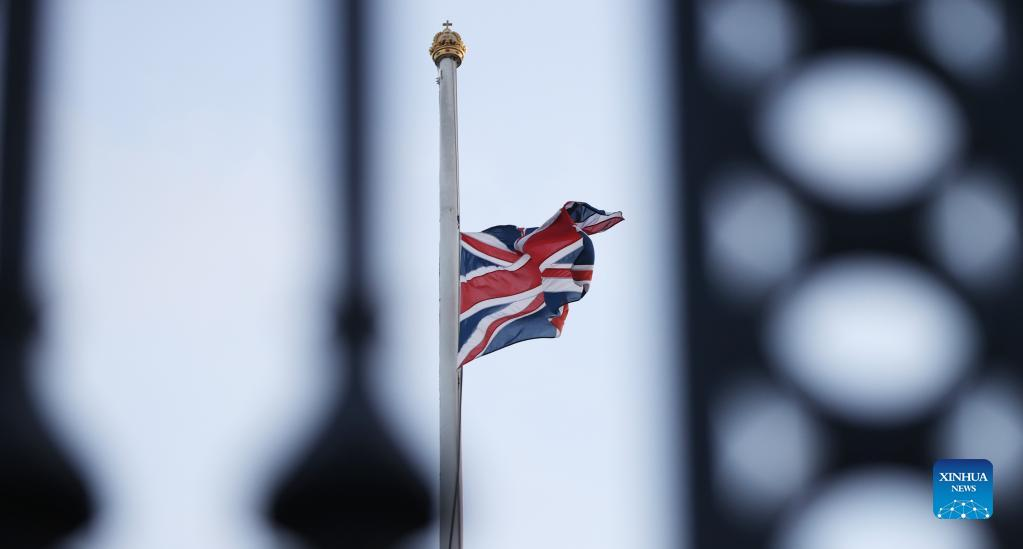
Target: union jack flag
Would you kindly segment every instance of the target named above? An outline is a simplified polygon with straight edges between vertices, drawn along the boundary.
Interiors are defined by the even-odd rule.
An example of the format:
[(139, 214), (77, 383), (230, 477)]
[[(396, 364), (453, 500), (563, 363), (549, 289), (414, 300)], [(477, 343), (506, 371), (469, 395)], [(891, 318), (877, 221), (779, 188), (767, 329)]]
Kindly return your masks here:
[(459, 367), (478, 357), (521, 341), (537, 338), (554, 338), (560, 336), (568, 311), (568, 304), (580, 300), (589, 289), (594, 263), (594, 249), (589, 235), (605, 231), (624, 219), (621, 212), (608, 213), (581, 202), (569, 202), (541, 227), (524, 229), (509, 225), (496, 226), (477, 233), (461, 233), (460, 280), (461, 296), (458, 363)]

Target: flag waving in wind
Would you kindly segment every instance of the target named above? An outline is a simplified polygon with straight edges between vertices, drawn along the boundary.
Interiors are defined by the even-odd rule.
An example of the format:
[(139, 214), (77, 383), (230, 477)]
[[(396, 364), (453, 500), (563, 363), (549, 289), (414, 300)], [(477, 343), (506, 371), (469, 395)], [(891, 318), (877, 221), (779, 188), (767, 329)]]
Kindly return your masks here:
[(541, 227), (525, 229), (509, 225), (496, 226), (479, 233), (461, 233), (460, 281), (461, 295), (458, 365), (462, 366), (473, 359), (521, 341), (537, 338), (552, 338), (560, 336), (568, 311), (568, 304), (580, 300), (588, 290), (594, 266), (594, 249), (589, 235), (605, 231), (623, 220), (621, 212), (608, 213), (581, 202), (569, 202)]

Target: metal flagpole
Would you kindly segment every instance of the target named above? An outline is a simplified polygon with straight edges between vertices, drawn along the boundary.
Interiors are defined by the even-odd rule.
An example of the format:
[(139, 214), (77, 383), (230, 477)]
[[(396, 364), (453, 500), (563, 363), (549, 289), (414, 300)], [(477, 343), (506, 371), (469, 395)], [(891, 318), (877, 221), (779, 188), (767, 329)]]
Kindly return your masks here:
[(440, 140), (440, 171), (439, 306), (439, 379), (440, 529), (439, 548), (444, 549), (459, 549), (463, 548), (462, 529), (461, 440), (461, 370), (457, 364), (460, 297), (459, 269), (460, 247), (458, 175), (457, 98), (456, 72), (467, 52), (459, 34), (452, 31), (450, 21), (444, 23), (444, 30), (436, 34), (429, 52), (439, 70)]

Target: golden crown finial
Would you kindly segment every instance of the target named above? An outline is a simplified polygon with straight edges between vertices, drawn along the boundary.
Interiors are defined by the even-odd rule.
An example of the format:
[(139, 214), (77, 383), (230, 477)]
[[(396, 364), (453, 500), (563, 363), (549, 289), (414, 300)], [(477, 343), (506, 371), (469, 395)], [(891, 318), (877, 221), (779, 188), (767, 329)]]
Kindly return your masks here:
[(444, 30), (440, 31), (434, 36), (433, 43), (429, 50), (431, 56), (435, 63), (439, 65), (440, 61), (445, 58), (451, 58), (455, 60), (456, 65), (460, 65), (467, 51), (467, 49), (461, 38), (460, 34), (451, 30), (452, 23), (448, 21), (443, 22)]

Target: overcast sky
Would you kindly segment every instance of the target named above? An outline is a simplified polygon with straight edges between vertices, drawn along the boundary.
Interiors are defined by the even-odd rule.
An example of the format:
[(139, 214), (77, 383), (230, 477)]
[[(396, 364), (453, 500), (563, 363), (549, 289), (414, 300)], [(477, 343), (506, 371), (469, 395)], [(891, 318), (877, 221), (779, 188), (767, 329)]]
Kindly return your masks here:
[[(324, 135), (323, 2), (285, 0), (201, 2), (57, 1), (51, 23), (39, 265), (52, 322), (41, 373), (49, 409), (84, 462), (105, 510), (85, 539), (95, 548), (232, 548), (268, 547), (272, 536), (256, 511), (289, 447), (306, 433), (326, 399), (328, 320), (337, 271)], [(570, 199), (625, 213), (626, 222), (596, 237), (596, 273), (591, 293), (573, 308), (562, 339), (527, 342), (473, 362), (464, 376), (465, 528), (466, 546), (492, 549), (532, 547), (643, 548), (676, 547), (673, 533), (685, 521), (673, 498), (677, 471), (674, 389), (679, 367), (664, 351), (682, 334), (663, 304), (676, 294), (665, 282), (678, 279), (668, 256), (679, 216), (668, 209), (660, 136), (657, 13), (625, 0), (549, 2), (403, 2), (377, 1), (369, 64), (376, 68), (373, 118), (373, 266), (382, 328), (372, 387), (397, 436), (425, 477), (436, 483), (437, 89), (426, 47), (448, 17), (470, 46), (459, 75), (462, 227), (474, 231), (496, 224), (538, 225)], [(435, 529), (412, 541), (410, 548), (435, 545)]]

